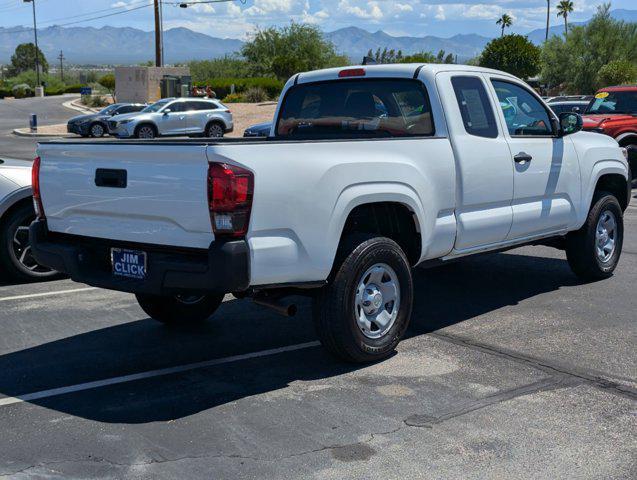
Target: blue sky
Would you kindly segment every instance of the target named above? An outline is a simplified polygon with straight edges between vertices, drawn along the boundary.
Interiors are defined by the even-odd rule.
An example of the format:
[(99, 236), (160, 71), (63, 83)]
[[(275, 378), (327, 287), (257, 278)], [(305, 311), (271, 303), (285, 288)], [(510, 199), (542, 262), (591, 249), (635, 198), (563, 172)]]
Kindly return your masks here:
[[(219, 37), (244, 38), (257, 27), (285, 24), (291, 20), (315, 23), (327, 31), (353, 25), (372, 31), (383, 30), (393, 35), (423, 36), (428, 34), (447, 37), (460, 33), (476, 33), (494, 37), (500, 33), (494, 21), (503, 13), (509, 13), (514, 19), (512, 32), (523, 33), (545, 26), (546, 0), (375, 0), (371, 1), (351, 0), (249, 0), (197, 5), (184, 9), (178, 7), (177, 0), (164, 0), (164, 28), (181, 26)], [(146, 30), (153, 30), (152, 8), (145, 6), (153, 0), (36, 0), (39, 27), (76, 21), (78, 26), (129, 26)], [(0, 26), (32, 25), (31, 5), (19, 0), (0, 0)], [(578, 21), (589, 19), (603, 0), (574, 0), (575, 8), (571, 20)], [(613, 0), (613, 8), (637, 9), (636, 0)], [(137, 8), (126, 13), (90, 21), (84, 20), (91, 17)], [(562, 23), (562, 19), (555, 16), (555, 6), (559, 0), (551, 0), (552, 7), (551, 24)]]

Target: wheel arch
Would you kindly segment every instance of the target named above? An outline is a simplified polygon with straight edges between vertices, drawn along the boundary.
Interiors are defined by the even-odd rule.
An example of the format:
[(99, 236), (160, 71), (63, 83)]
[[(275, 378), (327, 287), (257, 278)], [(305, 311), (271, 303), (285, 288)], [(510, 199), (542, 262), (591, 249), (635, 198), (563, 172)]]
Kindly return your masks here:
[(23, 204), (23, 203), (32, 202), (32, 192), (31, 187), (24, 187), (14, 191), (5, 197), (0, 201), (0, 223), (4, 222), (3, 221), (9, 213)]
[(623, 210), (625, 210), (630, 202), (631, 189), (631, 185), (628, 179), (628, 168), (622, 163), (616, 160), (604, 160), (595, 164), (591, 173), (589, 185), (583, 196), (583, 207), (580, 213), (581, 226), (584, 222), (587, 215), (591, 207), (595, 193), (601, 190), (609, 191), (616, 196)]
[(224, 134), (227, 130), (227, 126), (223, 119), (219, 118), (213, 118), (208, 120), (205, 126), (204, 133), (205, 134), (210, 126), (211, 125), (216, 123), (221, 125), (224, 131)]
[(637, 145), (637, 131), (628, 131), (630, 132), (625, 132), (617, 136), (615, 139), (622, 147), (626, 147), (628, 145)]
[[(423, 227), (425, 223), (425, 216), (421, 201), (414, 190), (402, 183), (389, 183), (387, 184), (364, 184), (351, 186), (344, 190), (339, 197), (333, 210), (328, 238), (330, 243), (329, 248), (332, 266), (339, 246), (344, 237), (354, 232), (379, 234), (391, 238), (401, 246), (407, 255), (412, 265), (416, 265), (421, 259), (423, 248)], [(379, 215), (389, 215), (388, 218), (379, 218)], [(416, 237), (412, 240), (408, 236), (413, 234)]]

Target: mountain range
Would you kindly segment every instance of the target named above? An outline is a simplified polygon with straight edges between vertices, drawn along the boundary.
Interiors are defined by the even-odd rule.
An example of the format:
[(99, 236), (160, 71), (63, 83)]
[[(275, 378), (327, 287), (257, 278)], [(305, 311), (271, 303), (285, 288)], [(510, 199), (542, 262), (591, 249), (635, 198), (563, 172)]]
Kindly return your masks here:
[[(62, 49), (68, 63), (79, 64), (134, 64), (154, 59), (154, 33), (128, 27), (65, 27), (53, 26), (38, 30), (39, 45), (51, 64)], [(447, 38), (432, 36), (392, 36), (381, 30), (372, 33), (354, 26), (325, 33), (325, 37), (337, 45), (338, 51), (347, 55), (354, 60), (359, 60), (371, 49), (385, 48), (399, 50), (406, 54), (427, 51), (436, 53), (440, 50), (457, 55), (460, 60), (465, 60), (479, 54), (491, 38), (475, 34), (460, 34)], [(209, 59), (237, 52), (243, 44), (242, 40), (217, 38), (180, 27), (166, 30), (164, 34), (165, 58), (166, 63), (176, 63), (190, 60)], [(32, 42), (33, 33), (23, 27), (0, 28), (0, 63), (8, 63), (18, 43)], [(637, 10), (625, 10), (619, 9), (612, 12), (613, 18), (637, 23)], [(530, 40), (538, 44), (544, 40), (545, 29), (536, 29), (527, 34)], [(563, 25), (555, 19), (549, 34), (562, 35)]]

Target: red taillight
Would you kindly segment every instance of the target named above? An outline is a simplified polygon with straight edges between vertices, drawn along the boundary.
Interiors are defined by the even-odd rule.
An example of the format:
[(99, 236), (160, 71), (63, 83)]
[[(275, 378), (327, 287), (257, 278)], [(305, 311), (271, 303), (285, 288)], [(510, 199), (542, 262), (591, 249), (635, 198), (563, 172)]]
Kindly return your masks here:
[(254, 177), (252, 172), (237, 166), (219, 163), (210, 163), (208, 173), (208, 195), (210, 216), (213, 230), (216, 236), (224, 236), (241, 237), (247, 233), (251, 209), (254, 186)]
[(40, 167), (41, 161), (40, 157), (35, 157), (32, 167), (32, 192), (34, 207), (37, 217), (41, 219), (45, 218), (44, 210), (43, 208), (40, 189), (40, 183), (39, 179), (40, 173)]
[(352, 77), (363, 76), (367, 75), (365, 69), (361, 68), (354, 68), (350, 69), (340, 70), (338, 75), (340, 78), (347, 77)]

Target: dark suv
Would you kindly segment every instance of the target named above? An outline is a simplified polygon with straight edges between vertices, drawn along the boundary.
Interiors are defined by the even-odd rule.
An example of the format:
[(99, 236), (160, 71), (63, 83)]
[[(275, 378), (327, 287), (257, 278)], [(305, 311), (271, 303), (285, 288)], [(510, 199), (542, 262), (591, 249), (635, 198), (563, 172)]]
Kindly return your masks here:
[(67, 132), (74, 133), (86, 137), (90, 136), (95, 137), (101, 137), (108, 132), (107, 123), (112, 116), (131, 113), (138, 112), (145, 108), (146, 104), (120, 103), (116, 103), (107, 107), (96, 113), (85, 115), (81, 115), (71, 118), (67, 124)]

